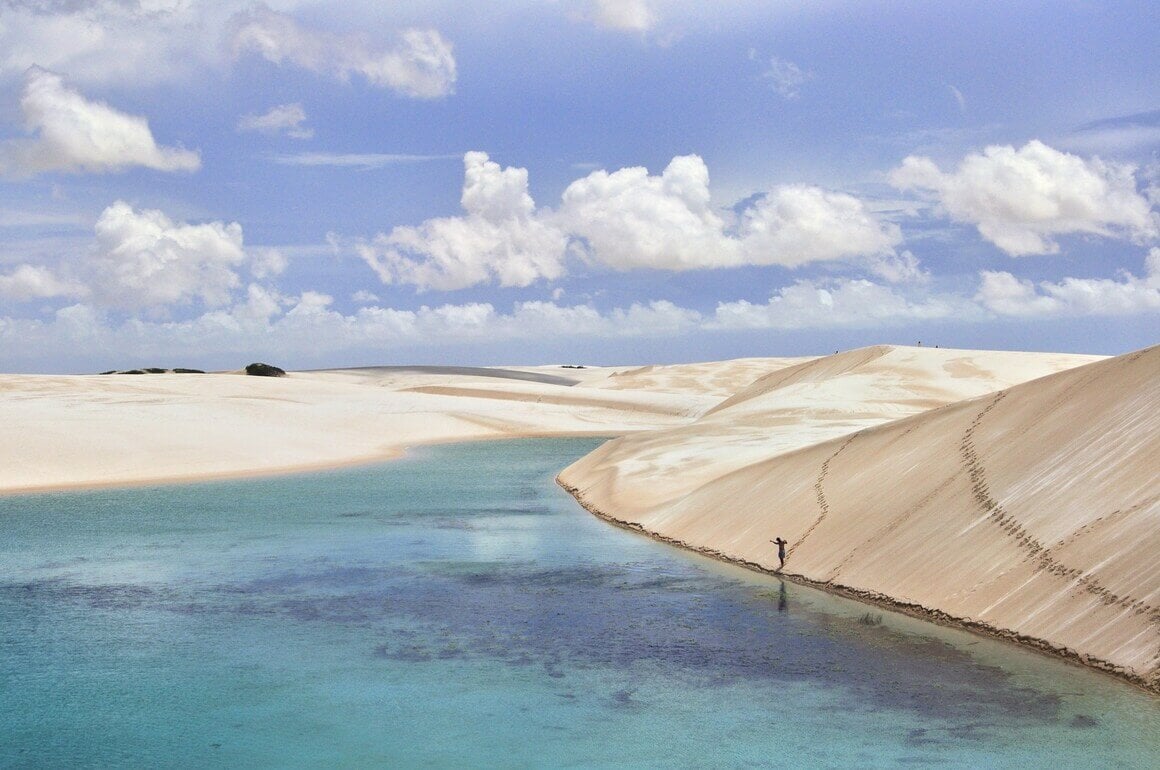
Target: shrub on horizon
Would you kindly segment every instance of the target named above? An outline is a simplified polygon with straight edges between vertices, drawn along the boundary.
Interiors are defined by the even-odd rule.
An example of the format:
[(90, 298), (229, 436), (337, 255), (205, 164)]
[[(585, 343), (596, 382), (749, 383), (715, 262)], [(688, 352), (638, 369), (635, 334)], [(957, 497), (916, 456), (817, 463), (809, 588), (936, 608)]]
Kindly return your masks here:
[(249, 364), (245, 368), (246, 374), (254, 376), (279, 377), (287, 374), (284, 370), (278, 367), (264, 363), (257, 362)]

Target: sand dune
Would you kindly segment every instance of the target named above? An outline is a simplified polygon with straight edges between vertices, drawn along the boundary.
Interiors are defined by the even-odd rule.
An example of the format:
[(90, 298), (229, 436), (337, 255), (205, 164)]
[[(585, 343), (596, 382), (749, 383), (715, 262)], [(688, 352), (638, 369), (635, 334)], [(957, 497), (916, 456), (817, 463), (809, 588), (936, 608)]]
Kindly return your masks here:
[[(874, 349), (777, 373), (688, 426), (614, 441), (562, 472), (561, 479), (592, 511), (666, 539), (767, 570), (777, 567), (775, 536), (790, 541), (786, 575), (1019, 639), (1112, 671), (1160, 691), (1160, 488), (1160, 346), (1133, 354), (1096, 362), (896, 420), (887, 417), (916, 387), (932, 399), (986, 387), (1004, 367), (993, 355), (922, 351), (905, 366), (898, 381), (842, 382), (899, 354), (897, 349)], [(729, 440), (730, 420), (742, 424), (808, 399), (759, 406), (763, 398), (792, 394), (807, 381), (823, 393), (863, 394), (841, 406), (855, 416), (834, 416), (817, 404), (804, 411), (808, 434), (770, 440), (768, 455), (755, 461), (739, 457)], [(682, 466), (694, 445), (704, 460), (692, 483), (686, 477), (696, 469)], [(943, 354), (942, 369), (952, 377), (931, 383), (929, 373)], [(770, 431), (796, 433), (791, 419)], [(851, 432), (843, 428), (875, 420), (880, 424)], [(665, 432), (678, 461), (664, 455)]]
[(421, 367), (371, 367), (294, 373), (282, 378), (249, 377), (238, 373), (81, 376), (0, 375), (0, 419), (10, 440), (0, 443), (0, 491), (116, 484), (294, 470), (393, 457), (409, 446), (427, 443), (515, 436), (614, 435), (681, 424), (719, 403), (720, 395), (679, 388), (670, 393), (598, 387), (603, 381), (629, 368), (516, 367), (504, 369)]
[(817, 359), (788, 361), (708, 411), (700, 420), (668, 430), (630, 435), (604, 446), (583, 468), (586, 486), (600, 481), (615, 498), (616, 510), (622, 514), (642, 510), (680, 498), (708, 481), (761, 460), (1069, 368), (1096, 361), (1099, 357), (1056, 354), (1039, 354), (876, 346)]

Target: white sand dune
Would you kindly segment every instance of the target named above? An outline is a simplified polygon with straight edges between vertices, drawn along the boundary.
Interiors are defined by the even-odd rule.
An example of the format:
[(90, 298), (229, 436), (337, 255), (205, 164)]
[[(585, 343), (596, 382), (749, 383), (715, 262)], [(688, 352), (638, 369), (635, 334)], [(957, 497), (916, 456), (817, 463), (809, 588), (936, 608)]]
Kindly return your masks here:
[[(1028, 375), (1038, 366), (1067, 368), (1075, 359), (1023, 359), (1028, 368), (996, 354), (874, 348), (778, 372), (687, 426), (623, 438), (608, 444), (564, 471), (560, 479), (591, 511), (682, 545), (764, 569), (777, 568), (775, 536), (790, 541), (785, 575), (1007, 636), (1073, 657), (1160, 691), (1160, 453), (1160, 346), (1133, 354), (1090, 363), (986, 395), (977, 395), (1017, 370)], [(768, 432), (764, 457), (744, 441), (755, 442), (750, 427), (760, 422)], [(959, 393), (977, 396), (920, 412)]]
[(82, 376), (0, 375), (0, 492), (279, 472), (388, 458), (418, 444), (520, 436), (619, 435), (560, 474), (562, 482), (591, 510), (628, 527), (764, 570), (776, 567), (775, 536), (791, 541), (786, 575), (1061, 651), (1160, 691), (1160, 473), (1160, 347), (1117, 358), (880, 346), (818, 358), (771, 358), (647, 367), (363, 368), (292, 373), (282, 378), (249, 377), (239, 373)]
[(684, 423), (715, 405), (721, 397), (677, 388), (670, 393), (597, 387), (626, 368), (529, 367), (493, 370), (427, 367), (371, 367), (295, 373), (280, 378), (252, 377), (238, 373), (77, 376), (0, 375), (0, 422), (9, 440), (0, 443), (0, 491), (118, 484), (295, 470), (394, 457), (409, 446), (437, 442), (521, 436), (614, 435)]
[(605, 446), (583, 466), (586, 487), (599, 479), (615, 500), (617, 515), (648, 509), (679, 498), (712, 479), (767, 458), (1086, 363), (1097, 361), (1099, 357), (1056, 354), (1038, 354), (876, 346), (817, 359), (791, 360), (726, 399), (695, 422), (667, 430), (627, 436)]

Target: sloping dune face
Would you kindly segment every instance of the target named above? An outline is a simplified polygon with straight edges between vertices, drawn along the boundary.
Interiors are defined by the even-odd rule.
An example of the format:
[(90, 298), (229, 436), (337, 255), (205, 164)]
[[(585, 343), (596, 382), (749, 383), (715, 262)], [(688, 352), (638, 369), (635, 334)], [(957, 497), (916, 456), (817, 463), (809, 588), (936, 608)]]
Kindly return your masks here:
[[(1068, 654), (1160, 691), (1160, 519), (1160, 346), (1133, 354), (1100, 361), (900, 419), (814, 441), (825, 432), (810, 428), (804, 445), (751, 462), (736, 459), (728, 442), (702, 442), (707, 472), (676, 495), (661, 494), (632, 463), (625, 444), (648, 436), (629, 436), (567, 468), (560, 480), (597, 513), (682, 544), (766, 569), (777, 567), (775, 536), (790, 541), (785, 573), (813, 582), (921, 610)], [(748, 409), (807, 374), (788, 370), (770, 378), (771, 390), (741, 394), (705, 416), (706, 433), (720, 435), (714, 423), (739, 410)], [(984, 387), (989, 354), (953, 364), (976, 387)], [(859, 370), (830, 360), (831, 375), (816, 382), (822, 389)], [(858, 351), (873, 366), (894, 352)], [(638, 482), (653, 505), (632, 504)], [(739, 411), (736, 422), (752, 419)]]
[(618, 515), (637, 512), (679, 499), (700, 486), (733, 471), (785, 453), (1101, 359), (1091, 356), (875, 346), (817, 359), (787, 360), (716, 406), (697, 421), (669, 429), (628, 435), (608, 444), (570, 470), (563, 478), (583, 479), (583, 489), (597, 487)]

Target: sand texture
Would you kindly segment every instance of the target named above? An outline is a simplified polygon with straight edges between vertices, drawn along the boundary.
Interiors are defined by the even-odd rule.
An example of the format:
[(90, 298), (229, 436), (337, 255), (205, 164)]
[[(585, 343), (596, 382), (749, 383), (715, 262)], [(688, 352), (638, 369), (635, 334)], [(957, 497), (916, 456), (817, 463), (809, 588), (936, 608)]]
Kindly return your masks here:
[[(786, 576), (1013, 638), (1078, 659), (1160, 692), (1160, 464), (1160, 346), (1100, 361), (958, 351), (872, 348), (826, 358), (773, 373), (688, 425), (614, 440), (562, 472), (560, 480), (591, 510), (624, 525), (737, 562), (773, 571), (778, 565), (774, 537), (789, 540)], [(1049, 375), (1004, 388), (1003, 378), (1035, 374)]]

